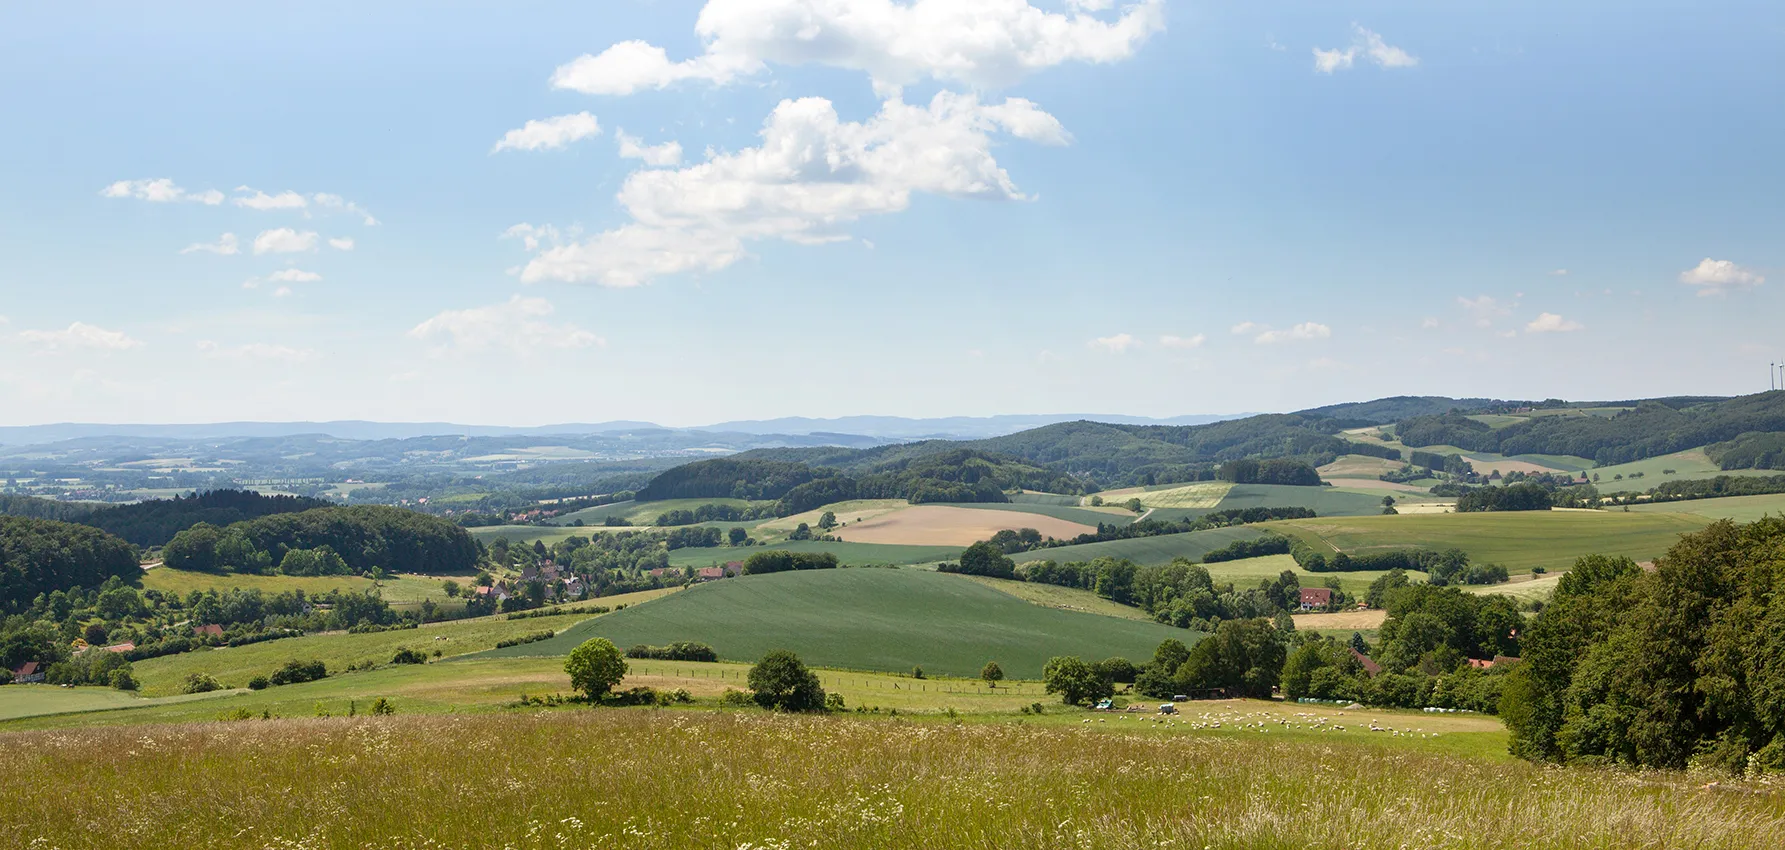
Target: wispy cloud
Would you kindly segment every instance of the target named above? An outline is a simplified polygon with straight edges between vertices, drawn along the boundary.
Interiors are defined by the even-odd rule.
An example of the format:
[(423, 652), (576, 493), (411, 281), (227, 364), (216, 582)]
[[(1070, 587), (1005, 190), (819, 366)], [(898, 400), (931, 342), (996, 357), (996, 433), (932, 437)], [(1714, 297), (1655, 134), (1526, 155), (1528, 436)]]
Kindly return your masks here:
[(1328, 74), (1352, 68), (1360, 57), (1371, 63), (1383, 68), (1406, 68), (1418, 65), (1419, 59), (1401, 48), (1390, 45), (1377, 33), (1357, 24), (1353, 24), (1354, 40), (1348, 47), (1328, 49), (1313, 48), (1314, 68), (1317, 73)]
[(1586, 327), (1577, 321), (1569, 320), (1557, 314), (1545, 312), (1540, 314), (1536, 319), (1527, 324), (1526, 329), (1527, 333), (1549, 333), (1582, 331)]
[(238, 238), (234, 233), (224, 232), (215, 243), (194, 243), (181, 250), (180, 254), (187, 254), (203, 252), (221, 255), (237, 255), (240, 250)]
[(1100, 348), (1115, 354), (1125, 353), (1129, 349), (1141, 345), (1140, 341), (1129, 333), (1119, 333), (1111, 336), (1098, 338), (1091, 341), (1089, 345), (1096, 348)]

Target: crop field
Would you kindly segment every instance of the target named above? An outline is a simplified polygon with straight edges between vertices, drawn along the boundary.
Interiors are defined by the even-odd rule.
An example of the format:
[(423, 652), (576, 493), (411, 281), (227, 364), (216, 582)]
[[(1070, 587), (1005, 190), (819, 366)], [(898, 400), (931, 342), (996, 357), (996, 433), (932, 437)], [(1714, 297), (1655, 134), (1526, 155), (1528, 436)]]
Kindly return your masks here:
[(775, 716), (751, 710), (720, 712), (572, 709), (511, 715), (261, 720), (166, 727), (21, 733), (5, 740), (11, 757), (0, 762), (0, 831), (21, 846), (77, 850), (115, 846), (244, 848), (427, 847), (550, 848), (608, 846), (734, 850), (742, 848), (1066, 847), (1123, 850), (1139, 847), (1312, 848), (1316, 850), (1441, 847), (1455, 850), (1672, 847), (1731, 850), (1773, 846), (1785, 823), (1782, 793), (1766, 785), (1726, 781), (1709, 787), (1697, 776), (1555, 769), (1444, 752), (1444, 745), (1475, 733), (1412, 731), (1439, 719), (1394, 716), (1391, 731), (1361, 732), (1365, 717), (1329, 719), (1324, 711), (1255, 712), (1216, 704), (1170, 723), (1134, 717), (1047, 716), (1034, 725)]
[(106, 687), (65, 688), (46, 684), (20, 684), (0, 688), (0, 722), (44, 715), (100, 711), (167, 705), (200, 699), (211, 695), (177, 695), (154, 699), (142, 698), (130, 693)]
[(1699, 516), (1714, 520), (1729, 519), (1739, 522), (1752, 522), (1768, 516), (1785, 515), (1785, 494), (1767, 494), (1763, 495), (1727, 497), (1708, 499), (1642, 504), (1630, 507), (1632, 512), (1686, 514)]
[(1213, 510), (1220, 504), (1234, 485), (1226, 482), (1201, 482), (1159, 490), (1147, 490), (1136, 495), (1145, 507)]
[(1005, 511), (1039, 515), (1090, 526), (1094, 529), (1099, 524), (1122, 526), (1130, 524), (1139, 518), (1138, 514), (1121, 507), (1077, 507), (1027, 503), (934, 503), (939, 506), (979, 510)]
[(1345, 455), (1338, 458), (1333, 462), (1317, 468), (1322, 479), (1347, 478), (1377, 479), (1381, 474), (1398, 471), (1402, 466), (1401, 462), (1365, 455)]
[(1542, 473), (1560, 473), (1572, 471), (1530, 461), (1507, 458), (1501, 458), (1481, 453), (1464, 454), (1465, 460), (1469, 461), (1473, 470), (1479, 474), (1488, 475), (1497, 472), (1504, 476), (1514, 472), (1529, 474)]
[(931, 673), (972, 678), (988, 660), (996, 660), (1012, 678), (1038, 678), (1047, 658), (1068, 653), (1097, 659), (1119, 655), (1138, 661), (1150, 658), (1155, 647), (1167, 637), (1193, 641), (1195, 633), (1155, 624), (1041, 607), (955, 576), (913, 569), (844, 569), (747, 576), (699, 585), (648, 605), (629, 608), (570, 629), (554, 639), (485, 653), (479, 657), (561, 656), (592, 636), (608, 637), (621, 647), (689, 640), (707, 643), (725, 660), (752, 661), (771, 649), (791, 649), (812, 665), (846, 669), (904, 671), (920, 666)]
[(1461, 588), (1467, 592), (1481, 595), (1492, 594), (1506, 595), (1523, 602), (1536, 601), (1547, 601), (1554, 592), (1564, 572), (1556, 572), (1543, 575), (1521, 575), (1508, 582), (1494, 585), (1466, 585)]
[(1298, 631), (1343, 632), (1374, 632), (1380, 628), (1386, 619), (1387, 612), (1382, 609), (1368, 609), (1367, 610), (1320, 613), (1293, 614), (1292, 618)]
[(1058, 494), (1033, 491), (1025, 491), (1009, 497), (1012, 503), (1034, 505), (1047, 505), (1067, 507), (1078, 506), (1084, 504), (1084, 497), (1073, 495)]
[(762, 521), (757, 527), (765, 532), (774, 531), (789, 532), (794, 530), (801, 522), (815, 528), (825, 511), (833, 512), (841, 523), (850, 524), (908, 508), (910, 504), (904, 499), (875, 499), (871, 500), (855, 500), (830, 504), (814, 510), (786, 517)]
[[(187, 676), (198, 672), (212, 675), (227, 687), (243, 687), (253, 675), (270, 673), (288, 660), (322, 660), (332, 672), (358, 662), (387, 663), (399, 647), (408, 647), (430, 654), (438, 649), (444, 657), (487, 650), (502, 640), (549, 629), (560, 630), (597, 615), (590, 613), (571, 613), (510, 621), (503, 615), (427, 624), (419, 628), (363, 634), (320, 633), (235, 647), (216, 648), (134, 662), (134, 670), (145, 696), (175, 695)], [(614, 606), (648, 601), (676, 592), (668, 589), (613, 596), (599, 600), (599, 605)]]
[(699, 548), (683, 548), (668, 552), (670, 565), (676, 567), (696, 567), (717, 566), (733, 561), (742, 561), (755, 552), (769, 550), (801, 552), (828, 552), (836, 555), (843, 566), (867, 566), (931, 564), (958, 559), (963, 546), (904, 545), (820, 541), (779, 542), (770, 546)]
[(1045, 560), (1063, 563), (1092, 560), (1101, 557), (1126, 559), (1145, 565), (1168, 563), (1180, 557), (1198, 561), (1206, 553), (1238, 540), (1255, 538), (1263, 533), (1259, 526), (1235, 526), (1186, 533), (1129, 539), (1033, 550), (1016, 558), (1025, 561)]
[(918, 505), (841, 528), (832, 533), (848, 542), (901, 545), (949, 545), (965, 547), (977, 541), (986, 540), (1000, 530), (1036, 529), (1045, 537), (1070, 539), (1079, 535), (1096, 532), (1096, 527), (1036, 513), (990, 510), (934, 505)]
[(1240, 509), (1254, 507), (1308, 507), (1322, 517), (1371, 515), (1381, 513), (1381, 496), (1390, 494), (1377, 492), (1349, 491), (1336, 487), (1308, 487), (1279, 485), (1235, 484), (1218, 505), (1219, 510)]
[(1682, 533), (1697, 531), (1710, 522), (1705, 518), (1679, 514), (1578, 511), (1545, 511), (1330, 518), (1274, 522), (1265, 526), (1297, 535), (1313, 544), (1354, 554), (1406, 547), (1461, 548), (1475, 561), (1502, 564), (1512, 573), (1527, 573), (1534, 566), (1544, 566), (1552, 571), (1568, 569), (1578, 557), (1590, 554), (1626, 555), (1640, 561), (1653, 559), (1671, 547)]
[(1054, 585), (988, 577), (962, 575), (957, 578), (974, 582), (1036, 605), (1070, 611), (1075, 611), (1153, 623), (1152, 618), (1139, 608), (1114, 602), (1087, 590)]

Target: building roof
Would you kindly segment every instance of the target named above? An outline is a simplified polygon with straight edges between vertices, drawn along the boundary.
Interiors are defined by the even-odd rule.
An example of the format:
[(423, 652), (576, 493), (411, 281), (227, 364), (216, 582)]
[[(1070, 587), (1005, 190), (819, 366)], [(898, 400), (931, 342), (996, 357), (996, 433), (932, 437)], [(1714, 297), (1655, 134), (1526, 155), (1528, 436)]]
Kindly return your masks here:
[(12, 671), (15, 677), (24, 677), (34, 675), (39, 668), (39, 662), (33, 661), (23, 663)]
[(121, 653), (134, 650), (137, 646), (132, 642), (126, 642), (118, 644), (104, 647), (106, 651), (117, 653)]
[(1350, 650), (1354, 657), (1364, 669), (1369, 676), (1374, 676), (1380, 674), (1382, 670), (1381, 666), (1366, 655), (1351, 646)]
[(721, 567), (707, 567), (699, 569), (698, 576), (701, 578), (723, 578), (725, 575), (725, 569)]
[(193, 630), (194, 635), (209, 635), (219, 637), (223, 636), (223, 630), (219, 624), (209, 624), (194, 627)]
[(1328, 588), (1300, 588), (1300, 603), (1311, 605), (1325, 605), (1330, 604), (1333, 591)]

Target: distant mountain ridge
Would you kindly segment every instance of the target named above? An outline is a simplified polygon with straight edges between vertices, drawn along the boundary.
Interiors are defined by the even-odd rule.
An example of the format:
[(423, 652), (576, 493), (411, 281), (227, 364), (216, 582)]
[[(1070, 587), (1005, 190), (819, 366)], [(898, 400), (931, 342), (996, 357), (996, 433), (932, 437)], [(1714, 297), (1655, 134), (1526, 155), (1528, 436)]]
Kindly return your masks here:
[(743, 420), (696, 427), (672, 428), (649, 422), (625, 420), (518, 427), (429, 422), (408, 423), (341, 420), (318, 422), (239, 422), (172, 424), (61, 423), (29, 426), (0, 426), (0, 445), (36, 445), (99, 437), (118, 437), (187, 440), (238, 438), (274, 438), (321, 435), (346, 440), (379, 440), (447, 437), (577, 436), (626, 432), (668, 431), (686, 433), (746, 434), (756, 436), (832, 436), (844, 438), (871, 437), (879, 441), (930, 439), (973, 439), (1000, 436), (1051, 424), (1086, 419), (1124, 424), (1191, 425), (1219, 421), (1250, 415), (1192, 415), (1160, 419), (1116, 415), (1040, 414), (979, 417), (912, 418), (889, 416), (854, 416), (829, 419), (790, 417), (767, 420)]

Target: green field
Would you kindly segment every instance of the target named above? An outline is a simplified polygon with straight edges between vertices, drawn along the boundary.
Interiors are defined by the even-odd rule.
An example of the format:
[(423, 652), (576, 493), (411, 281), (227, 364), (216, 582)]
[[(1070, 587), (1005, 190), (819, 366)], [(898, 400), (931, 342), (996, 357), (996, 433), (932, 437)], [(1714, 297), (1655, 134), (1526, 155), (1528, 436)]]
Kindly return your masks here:
[(670, 565), (677, 567), (692, 566), (697, 567), (721, 565), (731, 561), (741, 561), (757, 551), (778, 550), (801, 552), (828, 552), (836, 555), (844, 566), (908, 565), (937, 563), (958, 558), (962, 547), (858, 543), (827, 541), (798, 541), (778, 543), (770, 546), (740, 547), (685, 548), (669, 552)]
[[(1598, 476), (1593, 485), (1603, 493), (1643, 492), (1670, 481), (1706, 480), (1722, 476), (1760, 476), (1781, 474), (1772, 470), (1722, 470), (1707, 457), (1702, 448), (1624, 464), (1595, 468), (1586, 472), (1590, 476)], [(1616, 480), (1618, 475), (1624, 476), (1623, 480)], [(1630, 477), (1640, 473), (1641, 477)], [(1666, 474), (1671, 469), (1674, 474)]]
[[(1229, 582), (1239, 588), (1256, 587), (1260, 581), (1276, 579), (1285, 570), (1295, 573), (1302, 587), (1323, 587), (1329, 579), (1337, 578), (1343, 590), (1354, 595), (1361, 596), (1371, 583), (1387, 571), (1361, 571), (1338, 573), (1327, 572), (1315, 573), (1302, 569), (1290, 555), (1273, 555), (1255, 558), (1205, 564), (1212, 578), (1218, 583)], [(1422, 581), (1426, 578), (1425, 574), (1411, 571), (1408, 575), (1411, 580)]]
[(903, 671), (918, 665), (935, 674), (973, 677), (988, 660), (997, 660), (1010, 677), (1038, 678), (1047, 658), (1068, 653), (1097, 659), (1117, 655), (1145, 661), (1164, 638), (1193, 639), (1196, 634), (1166, 626), (1048, 608), (1030, 603), (955, 576), (913, 569), (844, 569), (747, 576), (699, 585), (648, 605), (629, 608), (573, 628), (552, 640), (483, 653), (479, 657), (561, 656), (591, 636), (607, 637), (622, 647), (687, 640), (709, 643), (724, 660), (752, 660), (775, 648), (792, 649), (810, 664), (847, 669)]
[(1217, 510), (1241, 509), (1255, 507), (1308, 507), (1321, 516), (1354, 516), (1379, 514), (1382, 509), (1381, 500), (1384, 495), (1392, 495), (1387, 491), (1378, 492), (1355, 490), (1344, 490), (1337, 487), (1308, 487), (1277, 485), (1244, 484), (1233, 486), (1217, 506)]
[(1025, 491), (1009, 497), (1012, 503), (1036, 505), (1050, 505), (1068, 507), (1081, 506), (1084, 502), (1084, 497), (1072, 495)]
[(1489, 719), (1229, 702), (1194, 705), (1178, 720), (1052, 709), (1048, 715), (931, 720), (778, 716), (753, 711), (541, 710), (484, 716), (298, 719), (25, 733), (8, 737), (9, 757), (0, 761), (0, 831), (14, 846), (66, 850), (115, 847), (308, 848), (685, 848), (689, 850), (791, 850), (795, 848), (1065, 848), (1125, 850), (1142, 847), (1284, 850), (1671, 848), (1738, 850), (1775, 847), (1785, 824), (1785, 796), (1768, 784), (1679, 773), (1560, 769), (1476, 755), (1505, 741)]
[(1752, 522), (1768, 516), (1785, 515), (1785, 494), (1768, 494), (1631, 505), (1631, 512), (1687, 514), (1714, 520), (1728, 519), (1743, 523)]
[[(242, 687), (256, 674), (269, 674), (287, 660), (322, 660), (332, 672), (361, 662), (388, 663), (398, 648), (409, 647), (429, 654), (438, 649), (445, 657), (487, 650), (502, 640), (549, 629), (563, 629), (596, 615), (588, 613), (573, 613), (510, 621), (503, 615), (427, 624), (419, 628), (366, 634), (320, 633), (235, 647), (223, 647), (143, 660), (133, 665), (145, 696), (173, 695), (190, 673), (207, 673), (228, 687)], [(604, 598), (598, 604), (614, 606), (652, 600), (676, 591), (658, 590)]]
[(1264, 533), (1256, 526), (1218, 528), (1200, 531), (1033, 550), (1013, 557), (1018, 562), (1050, 560), (1061, 563), (1093, 560), (1100, 557), (1127, 559), (1143, 565), (1168, 563), (1179, 557), (1198, 560), (1206, 553), (1238, 540), (1254, 538)]
[(1034, 604), (1069, 611), (1075, 611), (1153, 623), (1153, 618), (1137, 607), (1121, 604), (1104, 598), (1089, 590), (1015, 580), (963, 575), (957, 578), (974, 582)]
[(1095, 527), (1100, 524), (1123, 526), (1131, 524), (1138, 519), (1139, 515), (1125, 509), (1109, 510), (1084, 507), (1067, 507), (1035, 503), (935, 503), (940, 506), (970, 509), (1028, 513), (1045, 516)]
[(1165, 489), (1147, 489), (1132, 498), (1139, 498), (1144, 507), (1159, 508), (1201, 510), (1214, 510), (1235, 485), (1225, 482), (1200, 482), (1191, 484), (1175, 485)]
[(187, 702), (223, 694), (177, 695), (157, 699), (141, 698), (134, 694), (105, 687), (88, 687), (66, 688), (45, 684), (10, 685), (0, 689), (0, 721), (47, 715), (155, 707)]
[[(196, 591), (238, 589), (257, 589), (268, 595), (300, 590), (309, 595), (325, 594), (331, 591), (370, 591), (376, 586), (371, 579), (357, 576), (333, 576), (299, 577), (277, 575), (219, 574), (176, 570), (160, 567), (144, 572), (143, 588), (184, 596)], [(427, 576), (400, 574), (377, 585), (381, 597), (394, 606), (417, 605), (429, 598), (440, 604), (449, 602), (442, 585), (450, 577), (464, 586), (469, 584), (471, 577)]]
[(1280, 521), (1265, 526), (1297, 535), (1315, 545), (1355, 554), (1407, 547), (1439, 549), (1461, 548), (1476, 562), (1504, 564), (1511, 573), (1528, 573), (1533, 566), (1544, 566), (1552, 571), (1568, 569), (1578, 557), (1590, 554), (1626, 555), (1640, 561), (1653, 559), (1671, 547), (1682, 533), (1697, 531), (1710, 522), (1706, 518), (1679, 514), (1581, 511), (1538, 511), (1526, 512), (1403, 515)]

